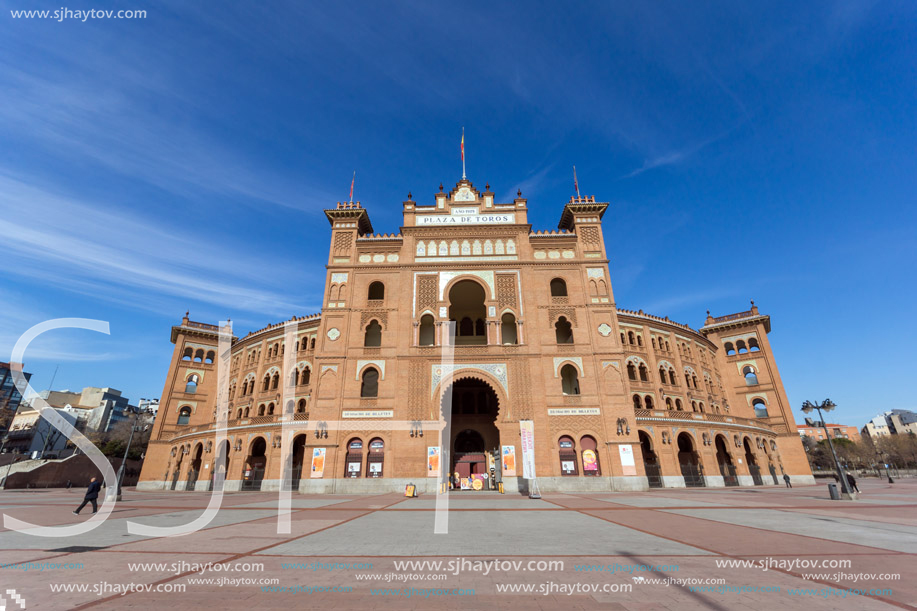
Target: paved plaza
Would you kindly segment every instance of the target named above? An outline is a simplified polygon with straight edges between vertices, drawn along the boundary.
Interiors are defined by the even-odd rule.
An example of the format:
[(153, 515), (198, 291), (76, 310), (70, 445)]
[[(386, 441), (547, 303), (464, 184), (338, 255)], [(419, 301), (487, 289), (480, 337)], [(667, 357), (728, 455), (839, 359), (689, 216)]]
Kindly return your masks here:
[[(829, 501), (825, 484), (813, 487), (691, 490), (669, 489), (640, 493), (547, 494), (540, 500), (488, 493), (452, 493), (449, 497), (448, 534), (434, 534), (436, 497), (405, 498), (402, 494), (313, 496), (293, 495), (289, 534), (278, 534), (277, 493), (227, 493), (214, 520), (202, 530), (180, 537), (149, 538), (127, 532), (127, 521), (156, 526), (180, 525), (200, 517), (211, 496), (206, 493), (147, 493), (127, 490), (107, 521), (90, 533), (75, 538), (41, 537), (0, 528), (0, 594), (7, 598), (6, 609), (22, 608), (8, 591), (13, 589), (27, 609), (215, 608), (234, 609), (505, 609), (760, 609), (764, 608), (859, 609), (917, 608), (917, 481), (902, 480), (892, 485), (876, 479), (859, 482), (864, 495), (857, 501)], [(0, 491), (0, 512), (42, 526), (61, 526), (89, 520), (88, 509), (79, 518), (71, 513), (82, 497), (81, 491)]]

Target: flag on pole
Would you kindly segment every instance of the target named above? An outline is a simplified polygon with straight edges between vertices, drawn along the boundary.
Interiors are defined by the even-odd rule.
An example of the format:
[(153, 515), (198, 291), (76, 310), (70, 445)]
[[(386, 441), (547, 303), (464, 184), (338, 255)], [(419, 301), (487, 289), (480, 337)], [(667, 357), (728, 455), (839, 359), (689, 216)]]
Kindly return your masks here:
[(461, 152), (461, 157), (463, 165), (463, 178), (466, 178), (465, 167), (464, 142), (464, 128), (463, 128), (460, 148)]
[(355, 178), (355, 169), (354, 171), (350, 188), (350, 191), (349, 200), (352, 204), (353, 200), (353, 193)]
[(576, 175), (575, 164), (573, 167), (574, 183), (574, 185), (577, 197), (578, 199), (580, 196), (577, 179)]

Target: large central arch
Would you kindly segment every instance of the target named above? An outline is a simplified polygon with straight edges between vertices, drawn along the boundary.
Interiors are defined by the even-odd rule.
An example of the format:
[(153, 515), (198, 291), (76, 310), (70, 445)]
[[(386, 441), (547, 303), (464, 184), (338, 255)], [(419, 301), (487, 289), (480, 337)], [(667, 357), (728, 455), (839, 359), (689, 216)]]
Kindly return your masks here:
[[(500, 437), (497, 421), (500, 407), (500, 397), (495, 387), (481, 376), (456, 374), (455, 378), (443, 394), (442, 403), (440, 407), (443, 417), (451, 413), (451, 424), (447, 455), (450, 474), (458, 474), (459, 485), (463, 479), (483, 479), (482, 485), (486, 488), (489, 480), (489, 467), (488, 454), (495, 450), (499, 453)], [(451, 397), (451, 406), (446, 404)]]

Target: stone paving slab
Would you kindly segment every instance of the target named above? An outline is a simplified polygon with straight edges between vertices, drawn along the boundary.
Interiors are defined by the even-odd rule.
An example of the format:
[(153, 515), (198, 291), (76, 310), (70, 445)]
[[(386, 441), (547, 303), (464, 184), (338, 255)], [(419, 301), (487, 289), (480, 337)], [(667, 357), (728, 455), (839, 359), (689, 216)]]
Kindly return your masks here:
[(914, 552), (917, 548), (917, 528), (898, 525), (882, 525), (864, 520), (757, 509), (733, 509), (725, 510), (703, 509), (680, 509), (678, 510), (664, 510), (670, 513), (701, 518), (736, 525), (750, 527), (779, 532), (786, 532), (846, 542), (869, 547), (905, 552)]
[(297, 554), (336, 555), (352, 554), (414, 556), (439, 555), (447, 553), (457, 555), (496, 555), (508, 553), (531, 555), (550, 555), (558, 553), (562, 546), (561, 542), (575, 542), (579, 554), (617, 555), (633, 553), (660, 554), (704, 554), (708, 552), (646, 534), (577, 513), (559, 514), (555, 511), (532, 511), (520, 512), (489, 510), (476, 512), (457, 512), (449, 515), (448, 534), (434, 534), (434, 512), (421, 513), (381, 512), (362, 517), (346, 524), (347, 537), (334, 530), (321, 532), (302, 540), (279, 545), (260, 553), (265, 554)]
[[(543, 500), (513, 497), (471, 497), (467, 496), (457, 497), (453, 494), (448, 500), (449, 508), (458, 510), (467, 509), (559, 509), (555, 504)], [(406, 499), (387, 508), (387, 510), (434, 509), (437, 503), (436, 497), (432, 495), (424, 498)]]
[[(290, 533), (277, 533), (276, 493), (227, 493), (217, 519), (208, 529), (182, 537), (146, 539), (126, 536), (125, 519), (168, 525), (200, 516), (211, 495), (203, 493), (139, 493), (128, 489), (111, 520), (75, 541), (41, 540), (22, 547), (24, 534), (0, 531), (0, 591), (14, 586), (32, 609), (218, 608), (223, 609), (582, 609), (746, 609), (865, 610), (917, 608), (917, 481), (902, 480), (893, 485), (864, 478), (858, 482), (869, 502), (833, 502), (820, 487), (678, 490), (620, 493), (547, 494), (541, 501), (489, 494), (451, 496), (448, 535), (433, 534), (435, 495), (410, 500), (397, 493), (370, 495), (294, 495)], [(53, 490), (0, 492), (0, 505), (16, 516), (46, 525), (86, 519), (69, 515), (76, 494)], [(563, 568), (452, 572), (417, 566), (398, 569), (394, 561), (563, 561)], [(158, 568), (131, 572), (129, 562), (180, 562), (263, 563), (263, 570), (202, 574)], [(51, 593), (51, 584), (94, 586), (102, 583), (185, 588), (184, 592), (134, 592), (127, 594)], [(834, 561), (841, 559), (853, 565), (842, 569), (793, 569), (728, 566), (717, 562)], [(83, 563), (81, 570), (18, 570), (3, 564), (28, 562)], [(317, 563), (351, 563), (372, 562), (369, 579), (357, 579), (357, 569), (307, 568)], [(615, 592), (565, 593), (535, 589), (573, 585), (618, 588)], [(634, 578), (720, 581), (694, 592), (684, 583), (652, 583)], [(273, 580), (271, 584), (200, 582), (217, 577)], [(474, 589), (474, 596), (434, 596), (433, 588)], [(270, 591), (295, 586), (343, 588), (350, 591)], [(852, 587), (890, 590), (872, 596), (857, 596), (843, 590)], [(498, 586), (532, 587), (531, 592), (499, 593)], [(429, 593), (406, 596), (401, 587), (425, 588)], [(95, 552), (73, 546), (107, 546)], [(656, 569), (635, 572), (635, 564)], [(614, 563), (632, 568), (606, 570)]]

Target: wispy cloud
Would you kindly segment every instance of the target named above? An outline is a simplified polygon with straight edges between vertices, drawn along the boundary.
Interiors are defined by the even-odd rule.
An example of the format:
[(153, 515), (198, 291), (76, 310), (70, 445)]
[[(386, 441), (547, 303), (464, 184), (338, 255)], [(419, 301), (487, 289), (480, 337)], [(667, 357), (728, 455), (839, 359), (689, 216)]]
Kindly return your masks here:
[(727, 136), (734, 128), (692, 145), (678, 150), (674, 150), (667, 153), (646, 159), (642, 166), (620, 177), (619, 180), (631, 178), (653, 169), (680, 164), (711, 144)]
[(5, 238), (0, 245), (4, 258), (3, 273), (25, 276), (73, 289), (101, 290), (95, 296), (104, 298), (107, 292), (140, 301), (151, 295), (165, 295), (212, 304), (230, 311), (241, 310), (277, 314), (298, 311), (297, 304), (282, 292), (284, 278), (293, 277), (294, 270), (274, 261), (263, 260), (255, 254), (240, 251), (237, 245), (209, 242), (196, 235), (184, 234), (171, 223), (138, 218), (126, 212), (111, 210), (101, 202), (88, 203), (38, 187), (0, 172), (0, 206), (6, 211), (0, 221), (0, 232)]

